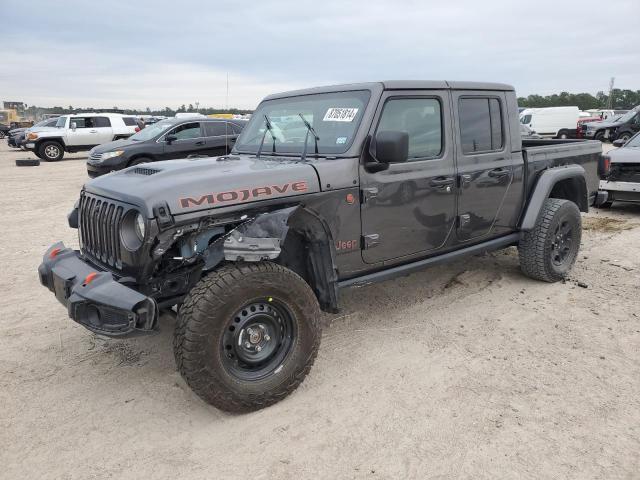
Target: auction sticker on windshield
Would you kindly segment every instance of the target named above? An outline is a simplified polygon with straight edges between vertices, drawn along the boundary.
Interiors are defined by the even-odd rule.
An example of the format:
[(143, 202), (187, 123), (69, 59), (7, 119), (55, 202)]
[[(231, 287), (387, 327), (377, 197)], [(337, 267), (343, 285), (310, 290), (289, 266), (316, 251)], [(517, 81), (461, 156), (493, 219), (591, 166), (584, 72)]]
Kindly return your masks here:
[(357, 108), (346, 108), (331, 107), (327, 111), (323, 119), (325, 122), (329, 121), (348, 122), (352, 122), (356, 116), (359, 109)]

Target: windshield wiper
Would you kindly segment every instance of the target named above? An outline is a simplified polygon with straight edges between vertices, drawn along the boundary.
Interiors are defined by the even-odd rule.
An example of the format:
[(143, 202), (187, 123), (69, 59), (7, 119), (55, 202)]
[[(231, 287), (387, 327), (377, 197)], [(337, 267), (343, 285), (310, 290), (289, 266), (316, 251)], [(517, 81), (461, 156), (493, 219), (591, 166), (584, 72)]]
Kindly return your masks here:
[(301, 160), (303, 161), (306, 159), (309, 133), (312, 133), (314, 138), (315, 144), (315, 153), (317, 156), (319, 152), (318, 149), (318, 140), (320, 139), (314, 129), (309, 122), (305, 119), (301, 113), (298, 114), (307, 128), (307, 132), (305, 138)]
[(267, 131), (269, 132), (272, 137), (273, 141), (272, 146), (272, 153), (276, 153), (276, 149), (275, 145), (276, 139), (275, 135), (273, 133), (272, 128), (273, 128), (270, 120), (266, 114), (264, 116), (266, 128), (261, 140), (260, 144), (256, 153), (256, 158), (260, 158), (260, 156), (266, 135)]

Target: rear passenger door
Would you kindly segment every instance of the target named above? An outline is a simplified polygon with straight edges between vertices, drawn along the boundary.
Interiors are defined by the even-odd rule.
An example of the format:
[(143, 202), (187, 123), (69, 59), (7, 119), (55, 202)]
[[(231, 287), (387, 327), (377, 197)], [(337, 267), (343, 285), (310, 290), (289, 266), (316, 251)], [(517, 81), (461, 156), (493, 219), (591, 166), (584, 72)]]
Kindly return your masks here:
[(367, 263), (376, 263), (384, 261), (395, 263), (402, 261), (403, 257), (424, 255), (437, 250), (445, 245), (454, 228), (456, 209), (454, 153), (449, 91), (423, 91), (389, 92), (383, 95), (370, 131), (372, 139), (378, 131), (405, 131), (409, 137), (409, 157), (406, 163), (390, 164), (388, 169), (380, 172), (370, 172), (361, 164), (360, 171), (362, 193), (361, 217), (363, 238), (362, 258)]
[(453, 108), (457, 124), (456, 134), (458, 186), (458, 210), (457, 237), (461, 242), (485, 236), (490, 236), (495, 233), (494, 225), (513, 179), (513, 165), (511, 152), (508, 144), (506, 98), (503, 92), (493, 92), (453, 91)]
[(97, 141), (96, 145), (106, 143), (112, 141), (114, 136), (113, 129), (110, 118), (101, 116), (93, 117), (93, 128), (89, 130), (94, 136)]
[(222, 121), (211, 121), (207, 122), (203, 122), (206, 139), (206, 154), (213, 156), (219, 156), (227, 154), (233, 146), (236, 137), (234, 131), (229, 123)]
[[(201, 122), (188, 122), (177, 126), (172, 129), (163, 136), (160, 141), (164, 142), (164, 149), (163, 158), (168, 159), (185, 158), (189, 155), (198, 154), (206, 154), (206, 141)], [(169, 144), (165, 139), (167, 135), (172, 135), (176, 138)]]

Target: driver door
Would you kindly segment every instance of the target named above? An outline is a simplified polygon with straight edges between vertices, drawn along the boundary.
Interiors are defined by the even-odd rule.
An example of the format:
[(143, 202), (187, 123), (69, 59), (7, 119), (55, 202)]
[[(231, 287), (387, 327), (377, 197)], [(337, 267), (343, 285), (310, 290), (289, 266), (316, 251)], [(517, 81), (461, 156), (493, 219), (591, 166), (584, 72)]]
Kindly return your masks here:
[[(201, 122), (188, 122), (175, 127), (165, 134), (162, 138), (164, 143), (164, 150), (162, 155), (163, 159), (168, 159), (185, 158), (189, 155), (198, 154), (206, 154), (207, 149), (205, 135), (203, 131)], [(172, 135), (176, 138), (170, 143), (166, 141), (166, 136)]]
[(456, 193), (455, 170), (449, 92), (428, 90), (403, 93), (400, 97), (396, 92), (389, 92), (382, 97), (370, 134), (373, 139), (378, 131), (407, 131), (409, 138), (409, 157), (406, 163), (390, 164), (387, 170), (371, 173), (361, 164), (360, 169), (362, 192), (361, 217), (363, 237), (362, 258), (367, 263), (378, 263), (383, 261), (400, 262), (405, 257), (426, 255), (444, 246), (454, 230), (456, 214)]

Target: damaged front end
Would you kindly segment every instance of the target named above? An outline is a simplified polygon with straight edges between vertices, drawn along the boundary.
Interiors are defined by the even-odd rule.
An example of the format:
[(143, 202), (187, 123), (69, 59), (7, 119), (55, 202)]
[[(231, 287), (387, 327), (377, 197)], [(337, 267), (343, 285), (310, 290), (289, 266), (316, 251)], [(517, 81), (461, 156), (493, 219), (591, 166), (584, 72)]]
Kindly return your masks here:
[(333, 247), (328, 227), (313, 213), (300, 206), (292, 206), (272, 211), (226, 218), (206, 218), (194, 223), (171, 228), (161, 233), (151, 255), (157, 263), (153, 277), (149, 284), (149, 293), (159, 299), (160, 306), (164, 307), (180, 303), (184, 296), (206, 272), (213, 270), (224, 262), (248, 262), (275, 261), (298, 273), (312, 286), (323, 308), (328, 311), (337, 311), (337, 275)]

